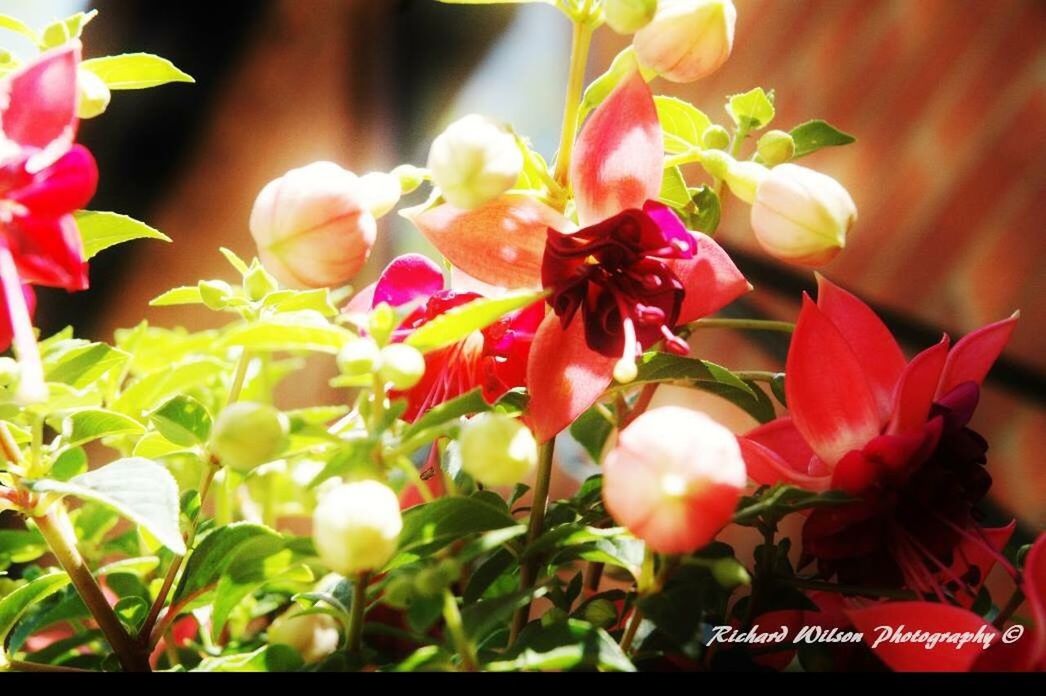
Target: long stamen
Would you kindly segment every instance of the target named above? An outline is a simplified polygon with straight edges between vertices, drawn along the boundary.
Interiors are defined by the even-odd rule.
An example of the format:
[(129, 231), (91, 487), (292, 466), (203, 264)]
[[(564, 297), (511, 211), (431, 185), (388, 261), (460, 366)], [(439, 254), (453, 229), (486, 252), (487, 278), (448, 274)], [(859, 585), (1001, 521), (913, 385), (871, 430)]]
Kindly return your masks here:
[(1002, 553), (984, 537), (982, 532), (979, 527), (974, 527), (978, 533), (976, 536), (968, 531), (963, 529), (942, 515), (938, 513), (935, 515), (938, 519), (957, 533), (989, 553), (1015, 581), (1019, 579), (1019, 573)]
[(0, 241), (0, 278), (5, 296), (8, 314), (13, 332), (13, 348), (21, 368), (19, 381), (15, 396), (16, 401), (23, 405), (39, 403), (47, 400), (48, 392), (36, 338), (22, 288), (22, 283), (9, 248), (6, 243)]
[(618, 382), (624, 384), (632, 382), (638, 376), (638, 369), (636, 365), (636, 358), (639, 352), (634, 322), (628, 311), (626, 303), (620, 295), (615, 296), (622, 320), (623, 342), (622, 356), (615, 365), (613, 373), (614, 379)]
[(660, 329), (665, 341), (665, 346), (668, 352), (683, 356), (688, 355), (690, 348), (686, 341), (675, 335), (666, 325), (662, 324)]

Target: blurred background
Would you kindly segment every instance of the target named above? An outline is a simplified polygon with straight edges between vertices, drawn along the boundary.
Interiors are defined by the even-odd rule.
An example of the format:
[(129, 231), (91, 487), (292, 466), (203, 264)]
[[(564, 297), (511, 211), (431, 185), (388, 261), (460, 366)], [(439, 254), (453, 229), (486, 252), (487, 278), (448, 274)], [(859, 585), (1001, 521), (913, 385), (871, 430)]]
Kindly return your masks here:
[[(114, 328), (134, 325), (144, 316), (157, 325), (213, 326), (222, 319), (205, 311), (147, 308), (147, 301), (168, 288), (231, 272), (216, 250), (222, 244), (248, 257), (254, 253), (246, 224), (254, 196), (269, 179), (314, 160), (327, 158), (359, 173), (407, 162), (423, 164), (431, 138), (453, 119), (477, 111), (510, 121), (550, 159), (558, 137), (569, 37), (567, 21), (548, 5), (458, 7), (427, 0), (269, 0), (149, 2), (145, 0), (0, 0), (0, 9), (38, 27), (89, 6), (102, 12), (84, 33), (86, 56), (148, 50), (171, 59), (198, 82), (115, 94), (106, 115), (83, 124), (81, 138), (98, 157), (102, 179), (91, 208), (123, 212), (147, 221), (174, 239), (173, 246), (143, 241), (105, 253), (92, 262), (92, 291), (75, 295), (43, 291), (38, 321), (47, 333), (72, 323), (81, 335), (110, 340)], [(869, 301), (883, 315), (910, 354), (937, 341), (943, 331), (956, 337), (1020, 309), (1023, 317), (1006, 353), (990, 375), (973, 426), (988, 438), (996, 520), (1017, 514), (1026, 537), (1046, 526), (1046, 96), (1046, 2), (1026, 0), (735, 0), (739, 14), (733, 58), (716, 75), (688, 86), (655, 81), (655, 91), (685, 97), (720, 121), (726, 95), (759, 86), (777, 90), (777, 128), (821, 117), (859, 138), (855, 145), (817, 153), (804, 162), (839, 179), (851, 191), (861, 213), (847, 250), (823, 272)], [(795, 320), (801, 291), (813, 289), (812, 274), (772, 262), (755, 247), (747, 222), (747, 207), (728, 199), (719, 237), (758, 290), (727, 312)], [(700, 331), (693, 344), (701, 356), (737, 369), (781, 369), (787, 345), (780, 337)], [(360, 284), (368, 282), (393, 254), (425, 246), (397, 217), (383, 219), (379, 246)], [(690, 400), (741, 432), (755, 424), (724, 402), (661, 390), (659, 400)], [(588, 78), (600, 74), (626, 41), (606, 29), (598, 31)], [(323, 400), (328, 374), (320, 370), (296, 384), (299, 399)], [(24, 52), (14, 36), (3, 34), (0, 47)], [(582, 473), (582, 465), (567, 458), (567, 472)], [(701, 171), (689, 171), (692, 186), (700, 181)]]

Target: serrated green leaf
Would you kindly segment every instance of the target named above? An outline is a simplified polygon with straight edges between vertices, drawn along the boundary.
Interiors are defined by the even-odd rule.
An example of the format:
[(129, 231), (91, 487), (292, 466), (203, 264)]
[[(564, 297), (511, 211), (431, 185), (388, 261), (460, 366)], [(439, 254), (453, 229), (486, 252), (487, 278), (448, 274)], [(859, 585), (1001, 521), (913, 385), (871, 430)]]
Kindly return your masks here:
[(702, 147), (702, 135), (712, 123), (708, 116), (689, 102), (673, 97), (659, 95), (654, 97), (655, 104), (664, 135), (664, 143), (665, 151), (670, 154), (678, 154)]
[(66, 481), (87, 471), (88, 469), (88, 462), (85, 450), (81, 447), (74, 447), (63, 451), (55, 461), (49, 473), (49, 477), (61, 481)]
[(64, 383), (76, 388), (81, 389), (95, 383), (111, 370), (125, 364), (131, 358), (126, 352), (115, 349), (105, 344), (74, 340), (67, 340), (48, 345), (41, 353), (47, 381)]
[(719, 225), (721, 216), (721, 205), (719, 195), (709, 186), (701, 186), (703, 187), (687, 189), (690, 196), (690, 203), (683, 212), (683, 220), (688, 229), (710, 235), (714, 235)]
[(116, 412), (98, 408), (88, 408), (61, 415), (59, 428), (63, 444), (68, 447), (76, 447), (101, 438), (116, 435), (134, 435), (144, 432), (144, 428), (140, 423), (126, 415)]
[(301, 570), (305, 575), (299, 579), (308, 582), (314, 578), (306, 565), (295, 565), (294, 553), (289, 549), (284, 548), (274, 553), (268, 553), (268, 544), (261, 544), (264, 553), (251, 554), (250, 549), (244, 549), (237, 552), (235, 560), (224, 570), (216, 586), (212, 606), (211, 635), (213, 640), (217, 641), (231, 613), (244, 598), (270, 581), (279, 579), (286, 574)]
[(499, 297), (477, 299), (449, 310), (424, 324), (409, 335), (404, 342), (425, 353), (440, 349), (463, 340), (475, 331), (485, 328), (510, 312), (529, 306), (540, 299), (544, 293), (539, 291), (515, 291)]
[(169, 60), (147, 53), (131, 53), (84, 60), (81, 64), (82, 68), (90, 71), (102, 79), (111, 90), (120, 90), (143, 89), (174, 82), (196, 82), (191, 76), (179, 69)]
[(203, 304), (200, 290), (198, 286), (182, 286), (167, 291), (163, 293), (149, 302), (149, 306), (170, 306), (196, 304)]
[(817, 119), (798, 125), (789, 132), (795, 143), (794, 159), (805, 156), (825, 147), (843, 146), (855, 142), (855, 137), (839, 130), (824, 120)]
[(594, 407), (581, 414), (570, 426), (570, 434), (587, 452), (594, 462), (600, 462), (603, 450), (607, 439), (613, 431), (615, 426), (607, 417), (603, 409)]
[(74, 218), (84, 246), (84, 259), (90, 259), (100, 251), (127, 241), (146, 238), (170, 242), (170, 238), (148, 225), (125, 215), (104, 211), (85, 211), (75, 213)]
[(290, 351), (297, 350), (321, 352), (335, 354), (348, 342), (355, 338), (355, 334), (344, 328), (333, 324), (317, 311), (306, 310), (290, 313), (279, 314), (231, 329), (224, 335), (223, 344), (230, 346), (242, 346), (251, 350), (262, 351)]
[(138, 456), (119, 460), (64, 482), (46, 479), (33, 482), (32, 487), (35, 491), (58, 493), (96, 502), (112, 509), (150, 532), (161, 543), (177, 555), (185, 554), (185, 547), (179, 527), (179, 497), (177, 483), (164, 466)]
[(755, 130), (763, 128), (773, 120), (775, 113), (774, 105), (771, 96), (759, 86), (747, 92), (730, 96), (727, 105), (727, 111), (738, 128), (745, 131)]
[(69, 581), (69, 577), (62, 571), (43, 575), (23, 585), (0, 599), (0, 665), (6, 660), (3, 647), (9, 634), (21, 617), (32, 607), (44, 599), (63, 588)]
[(403, 526), (399, 541), (399, 554), (390, 562), (389, 567), (394, 567), (411, 562), (418, 557), (415, 552), (423, 548), (430, 551), (471, 534), (516, 526), (516, 522), (505, 510), (476, 498), (454, 497), (440, 499), (411, 508), (403, 514)]
[(180, 601), (217, 583), (225, 571), (243, 555), (243, 560), (268, 557), (284, 549), (284, 541), (278, 533), (268, 527), (246, 522), (238, 522), (215, 529), (201, 538), (191, 554), (173, 597), (173, 601)]
[(165, 438), (174, 444), (189, 447), (206, 442), (212, 425), (212, 418), (205, 406), (195, 399), (186, 395), (178, 395), (169, 400), (149, 414), (150, 421)]

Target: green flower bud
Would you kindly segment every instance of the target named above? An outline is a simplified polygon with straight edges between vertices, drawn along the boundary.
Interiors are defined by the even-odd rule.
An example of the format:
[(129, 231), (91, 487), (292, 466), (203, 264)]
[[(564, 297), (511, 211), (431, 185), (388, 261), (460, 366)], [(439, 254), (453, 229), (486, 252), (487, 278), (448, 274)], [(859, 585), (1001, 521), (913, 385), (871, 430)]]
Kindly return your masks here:
[(608, 628), (616, 622), (618, 617), (617, 610), (614, 604), (606, 599), (599, 598), (591, 601), (586, 604), (583, 610), (583, 616), (584, 620), (597, 627), (602, 628)]
[(551, 607), (546, 613), (542, 615), (540, 620), (542, 627), (547, 628), (563, 622), (567, 620), (568, 614), (563, 610), (557, 607)]
[(775, 166), (791, 160), (795, 152), (795, 141), (789, 133), (779, 130), (770, 130), (760, 137), (757, 144), (758, 155), (763, 164), (769, 167)]
[(278, 281), (259, 264), (255, 261), (250, 268), (244, 278), (243, 287), (251, 301), (258, 301), (262, 299), (270, 293), (278, 289)]
[(289, 645), (298, 652), (306, 664), (313, 664), (332, 654), (337, 650), (340, 640), (338, 622), (329, 615), (320, 613), (302, 614), (298, 608), (292, 607), (274, 620), (267, 630), (269, 644)]
[(391, 175), (398, 178), (401, 191), (403, 195), (411, 193), (421, 186), (426, 178), (424, 170), (409, 164), (403, 164), (393, 169)]
[(419, 571), (415, 576), (413, 582), (413, 588), (420, 596), (427, 597), (434, 597), (440, 594), (448, 585), (443, 576), (436, 567), (428, 567)]
[(742, 585), (749, 585), (751, 581), (750, 576), (745, 567), (733, 557), (725, 557), (716, 561), (711, 567), (712, 574), (715, 579), (723, 588), (730, 589)]
[(382, 597), (383, 603), (390, 607), (397, 609), (407, 609), (413, 598), (415, 591), (413, 578), (404, 575), (400, 575), (393, 578), (386, 584)]
[(110, 89), (100, 77), (89, 70), (79, 69), (77, 73), (77, 89), (78, 95), (77, 116), (82, 119), (90, 119), (103, 113), (110, 103), (111, 95)]
[(397, 390), (407, 390), (418, 384), (425, 372), (425, 361), (423, 356), (416, 348), (403, 344), (391, 344), (381, 349), (379, 374), (382, 380)]
[(452, 558), (444, 558), (439, 563), (436, 568), (441, 577), (449, 585), (460, 579), (462, 570), (460, 562)]
[(606, 22), (614, 32), (625, 35), (632, 34), (641, 29), (651, 22), (657, 10), (658, 0), (606, 0), (604, 9)]
[(702, 135), (702, 140), (705, 147), (709, 149), (725, 150), (730, 146), (731, 138), (729, 133), (726, 128), (717, 124), (713, 124), (707, 128)]
[(251, 402), (239, 402), (226, 407), (219, 415), (214, 425), (210, 439), (211, 451), (223, 465), (245, 474), (258, 466), (276, 458), (285, 446), (289, 427), (286, 416), (270, 405)]
[(321, 560), (332, 570), (346, 576), (354, 576), (367, 571), (378, 570), (390, 560), (396, 551), (399, 535), (402, 529), (402, 519), (396, 494), (385, 484), (372, 480), (363, 480), (337, 486), (322, 496), (313, 516), (313, 540)]
[(538, 455), (537, 443), (529, 429), (518, 420), (504, 414), (491, 412), (476, 415), (462, 427), (458, 443), (463, 470), (478, 481), (491, 486), (513, 485), (526, 478), (536, 466)]
[(358, 376), (375, 373), (381, 365), (381, 350), (373, 339), (364, 337), (349, 342), (342, 348), (337, 357), (337, 364), (342, 374), (349, 376)]
[(227, 282), (219, 280), (207, 280), (198, 282), (198, 287), (202, 301), (208, 308), (217, 311), (223, 309), (226, 305), (228, 300), (233, 294), (233, 289)]
[(387, 343), (396, 325), (397, 320), (395, 311), (391, 306), (386, 303), (382, 302), (372, 309), (369, 320), (368, 332), (378, 345), (383, 345)]

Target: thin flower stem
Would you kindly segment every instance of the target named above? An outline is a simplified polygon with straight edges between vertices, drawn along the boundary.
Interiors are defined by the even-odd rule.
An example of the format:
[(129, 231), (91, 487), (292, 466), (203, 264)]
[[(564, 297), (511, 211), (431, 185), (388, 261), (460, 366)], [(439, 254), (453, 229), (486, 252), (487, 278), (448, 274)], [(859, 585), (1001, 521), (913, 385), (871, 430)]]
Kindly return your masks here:
[(633, 611), (620, 642), (620, 649), (627, 655), (630, 651), (638, 628), (642, 621), (642, 612), (637, 606)]
[(0, 447), (6, 459), (13, 465), (20, 466), (22, 462), (22, 457), (21, 450), (10, 431), (6, 422), (0, 422)]
[(75, 545), (75, 536), (64, 508), (59, 501), (45, 516), (33, 517), (38, 529), (61, 566), (65, 570), (84, 603), (88, 608), (125, 671), (132, 672), (151, 672), (147, 654), (130, 636), (112, 609)]
[(443, 615), (445, 623), (461, 659), (463, 669), (470, 672), (479, 671), (479, 663), (475, 653), (474, 647), (464, 631), (462, 618), (455, 597), (448, 587), (444, 591)]
[(1000, 611), (993, 624), (997, 628), (1001, 628), (1017, 609), (1025, 599), (1023, 591), (1019, 587), (1014, 590), (1007, 603)]
[(230, 405), (239, 400), (245, 381), (251, 358), (250, 353), (245, 346), (241, 351), (236, 365), (233, 379), (226, 402), (226, 406)]
[(794, 331), (795, 326), (792, 322), (753, 319), (708, 318), (703, 318), (689, 324), (685, 327), (692, 330), (701, 329), (713, 329), (717, 328), (730, 329), (772, 331), (790, 333)]
[(559, 147), (557, 152), (554, 179), (562, 187), (568, 186), (569, 167), (578, 126), (581, 98), (584, 85), (585, 70), (593, 32), (593, 27), (588, 14), (588, 2), (582, 11), (582, 15), (574, 19), (570, 63), (566, 91), (564, 113)]
[[(554, 437), (541, 446), (526, 539), (526, 544), (529, 548), (541, 535), (544, 530), (544, 521), (547, 505), (554, 454)], [(529, 590), (535, 583), (539, 566), (539, 559), (533, 556), (522, 563), (520, 571), (520, 590)], [(513, 643), (529, 619), (530, 603), (528, 602), (514, 614), (509, 637), (509, 646)]]
[(3, 289), (13, 335), (12, 346), (20, 367), (20, 376), (15, 396), (16, 403), (26, 405), (46, 401), (48, 393), (35, 333), (22, 287), (22, 282), (10, 250), (5, 242), (0, 242), (0, 283)]
[(356, 653), (360, 651), (366, 604), (366, 590), (370, 574), (365, 572), (360, 574), (354, 579), (352, 603), (350, 610), (350, 620), (346, 637), (347, 648), (350, 653)]

